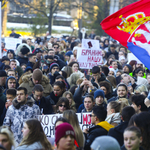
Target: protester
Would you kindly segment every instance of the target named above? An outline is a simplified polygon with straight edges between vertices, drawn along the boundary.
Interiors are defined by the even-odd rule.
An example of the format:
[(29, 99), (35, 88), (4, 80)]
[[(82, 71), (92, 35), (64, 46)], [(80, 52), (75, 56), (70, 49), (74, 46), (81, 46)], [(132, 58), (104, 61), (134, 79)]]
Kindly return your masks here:
[(116, 127), (109, 130), (108, 135), (113, 137), (117, 140), (121, 147), (123, 144), (123, 133), (125, 129), (128, 125), (128, 123), (131, 117), (135, 114), (135, 110), (130, 106), (125, 106), (127, 107), (124, 107), (121, 113), (121, 116), (122, 122), (117, 126)]
[[(120, 146), (118, 142), (113, 138), (109, 136), (99, 136), (101, 137), (97, 137), (93, 142), (90, 147), (91, 147), (92, 150), (102, 150), (100, 149), (105, 150), (120, 150)], [(112, 144), (107, 144), (110, 143)]]
[(0, 129), (0, 145), (1, 145), (7, 150), (11, 150), (15, 148), (15, 142), (14, 138), (13, 133), (10, 129), (9, 127), (5, 126), (1, 126)]
[[(75, 133), (73, 127), (69, 124), (67, 123), (63, 123), (59, 125), (55, 128), (55, 141), (57, 148), (57, 150), (63, 150), (61, 149), (66, 150), (75, 150), (75, 148), (74, 144), (76, 140)], [(77, 141), (76, 144), (78, 145)]]
[(95, 126), (89, 129), (90, 128), (88, 128), (84, 130), (85, 140), (85, 144), (84, 149), (89, 150), (90, 150), (90, 146), (96, 137), (104, 135), (107, 135), (108, 131), (112, 128), (115, 127), (109, 124), (109, 123), (105, 121), (107, 113), (105, 109), (103, 107), (99, 106), (95, 106), (92, 111), (92, 113), (90, 117), (91, 117), (91, 122), (94, 126), (95, 124)]
[(63, 113), (63, 117), (69, 120), (69, 122), (72, 126), (74, 130), (76, 136), (76, 140), (78, 144), (81, 149), (84, 147), (84, 141), (85, 143), (84, 138), (84, 137), (81, 129), (79, 125), (79, 122), (77, 116), (73, 110), (65, 110)]
[(49, 141), (48, 141), (46, 136), (44, 132), (40, 122), (38, 120), (34, 119), (29, 119), (31, 120), (27, 120), (24, 124), (24, 126), (22, 130), (23, 134), (23, 138), (21, 142), (17, 148), (16, 149), (16, 150), (29, 149), (39, 149), (52, 150), (52, 147)]
[[(126, 150), (144, 150), (140, 145), (142, 143), (142, 139), (141, 130), (140, 132), (139, 128), (132, 126), (127, 128), (126, 128), (124, 132), (124, 143)], [(121, 148), (121, 150), (125, 150), (124, 148)]]
[(61, 97), (58, 101), (56, 105), (56, 113), (60, 113), (60, 114), (64, 112), (66, 110), (70, 109), (69, 104), (69, 100), (67, 98), (63, 97)]
[(13, 103), (8, 109), (4, 120), (3, 125), (9, 126), (14, 134), (14, 138), (15, 138), (17, 144), (19, 144), (21, 142), (22, 138), (22, 134), (21, 129), (22, 131), (23, 124), (26, 120), (32, 118), (36, 118), (38, 114), (39, 116), (40, 114), (40, 110), (38, 106), (34, 104), (34, 100), (29, 97), (28, 97), (27, 93), (27, 89), (22, 87), (19, 87), (17, 90), (17, 97), (13, 102)]

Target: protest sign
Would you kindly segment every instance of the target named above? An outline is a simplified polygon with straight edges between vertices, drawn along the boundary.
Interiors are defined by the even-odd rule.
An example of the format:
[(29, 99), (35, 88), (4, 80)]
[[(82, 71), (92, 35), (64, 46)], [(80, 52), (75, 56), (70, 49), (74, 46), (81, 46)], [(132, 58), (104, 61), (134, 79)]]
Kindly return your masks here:
[(85, 69), (92, 69), (93, 66), (97, 66), (102, 64), (102, 52), (100, 48), (99, 47), (99, 42), (96, 40), (87, 39), (83, 39), (82, 42), (82, 48), (79, 48), (77, 52), (77, 58), (80, 68)]
[[(54, 114), (52, 115), (42, 115), (38, 116), (38, 120), (40, 121), (43, 128), (44, 132), (45, 133), (47, 137), (54, 137), (55, 123), (55, 122), (58, 118), (62, 116), (62, 114)], [(76, 113), (79, 121), (79, 126), (80, 124), (81, 130), (82, 130), (89, 127), (91, 123), (90, 113)]]
[(5, 41), (6, 45), (5, 44), (6, 49), (11, 49), (15, 51), (16, 50), (16, 46), (17, 44), (21, 44), (22, 42), (22, 40), (17, 38), (8, 37), (4, 39), (6, 40)]

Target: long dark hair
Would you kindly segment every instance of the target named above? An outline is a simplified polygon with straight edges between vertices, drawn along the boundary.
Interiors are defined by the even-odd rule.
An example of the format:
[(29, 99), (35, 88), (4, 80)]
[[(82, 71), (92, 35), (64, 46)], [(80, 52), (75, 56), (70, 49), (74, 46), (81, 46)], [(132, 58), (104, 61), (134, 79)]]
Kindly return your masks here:
[(141, 113), (135, 116), (134, 121), (134, 122), (139, 129), (141, 130), (143, 141), (142, 140), (142, 145), (145, 150), (149, 150), (150, 148), (150, 113), (148, 112), (141, 112)]
[(45, 150), (52, 150), (52, 147), (49, 141), (48, 141), (46, 136), (44, 132), (40, 122), (36, 119), (30, 119), (25, 122), (27, 125), (30, 131), (29, 132), (27, 136), (25, 136), (19, 146), (24, 145), (30, 145), (34, 143), (35, 142), (36, 142), (40, 141), (42, 145)]

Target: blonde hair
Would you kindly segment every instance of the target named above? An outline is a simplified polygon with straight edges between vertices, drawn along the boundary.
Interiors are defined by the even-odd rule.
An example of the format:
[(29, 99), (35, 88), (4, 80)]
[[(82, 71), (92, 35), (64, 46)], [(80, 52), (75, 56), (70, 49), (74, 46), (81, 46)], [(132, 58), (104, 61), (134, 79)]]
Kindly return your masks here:
[(11, 130), (8, 126), (1, 126), (0, 129), (0, 134), (6, 135), (8, 137), (9, 141), (11, 144), (11, 145), (15, 147), (15, 144), (13, 132)]
[(76, 137), (76, 140), (79, 146), (80, 147), (84, 147), (84, 137), (81, 129), (79, 125), (78, 119), (76, 113), (72, 110), (67, 110), (63, 112), (63, 117), (69, 120), (69, 122), (72, 126), (74, 129)]

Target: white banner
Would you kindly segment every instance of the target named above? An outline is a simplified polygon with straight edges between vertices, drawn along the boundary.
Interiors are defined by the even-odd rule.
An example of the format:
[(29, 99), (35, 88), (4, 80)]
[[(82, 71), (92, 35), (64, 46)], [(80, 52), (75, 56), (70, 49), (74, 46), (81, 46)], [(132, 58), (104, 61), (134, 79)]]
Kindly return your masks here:
[(22, 43), (22, 39), (14, 38), (9, 37), (5, 38), (5, 40), (6, 46), (5, 46), (7, 50), (10, 49), (14, 50), (15, 51), (16, 50), (16, 46), (17, 44), (21, 44)]
[(99, 41), (96, 40), (84, 39), (82, 41), (82, 48), (78, 49), (77, 54), (77, 58), (80, 68), (85, 69), (92, 69), (93, 66), (97, 66), (102, 64), (102, 52), (100, 48), (99, 47)]
[[(55, 126), (53, 125), (55, 125), (55, 121), (60, 117), (63, 115), (61, 114), (54, 114), (52, 115), (40, 115), (38, 118), (39, 122), (40, 121), (44, 131), (47, 137), (54, 137)], [(81, 126), (81, 130), (82, 130), (89, 127), (91, 123), (91, 119), (90, 114), (92, 113), (76, 113), (78, 117), (80, 128)]]

